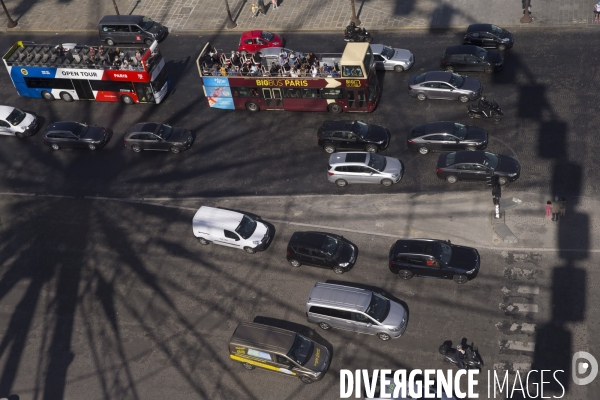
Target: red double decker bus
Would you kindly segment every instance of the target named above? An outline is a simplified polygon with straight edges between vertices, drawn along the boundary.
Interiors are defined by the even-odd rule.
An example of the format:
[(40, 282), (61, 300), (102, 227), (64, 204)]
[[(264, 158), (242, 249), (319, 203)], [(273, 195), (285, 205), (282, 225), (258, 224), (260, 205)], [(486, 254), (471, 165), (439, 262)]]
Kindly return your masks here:
[[(308, 56), (311, 62), (308, 68), (302, 68), (306, 63), (307, 55), (299, 53), (292, 56), (290, 50), (279, 48), (270, 48), (261, 50), (258, 57), (243, 54), (238, 62), (233, 56), (217, 50), (208, 42), (197, 59), (197, 65), (206, 98), (210, 107), (224, 109), (244, 109), (254, 112), (261, 110), (318, 111), (328, 111), (333, 113), (350, 112), (372, 112), (377, 104), (380, 92), (375, 67), (374, 55), (368, 43), (348, 43), (342, 54), (321, 54)], [(294, 66), (285, 65), (290, 58), (295, 58)]]

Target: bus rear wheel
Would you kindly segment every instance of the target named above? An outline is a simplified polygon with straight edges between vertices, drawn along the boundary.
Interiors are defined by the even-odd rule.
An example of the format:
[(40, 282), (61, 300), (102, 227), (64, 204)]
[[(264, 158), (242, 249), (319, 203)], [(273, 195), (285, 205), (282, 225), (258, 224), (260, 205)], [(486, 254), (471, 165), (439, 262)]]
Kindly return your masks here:
[(55, 99), (51, 92), (46, 91), (42, 91), (41, 96), (46, 100), (53, 100)]
[(127, 95), (123, 95), (122, 97), (121, 95), (121, 100), (124, 104), (129, 105), (133, 105), (134, 103), (133, 99), (129, 96)]
[(342, 112), (342, 106), (336, 103), (333, 103), (328, 106), (328, 108), (329, 112), (337, 114)]
[(256, 103), (252, 102), (248, 102), (247, 104), (246, 102), (246, 109), (249, 111), (253, 112), (257, 112), (261, 109), (260, 108)]
[(60, 95), (61, 99), (67, 102), (72, 102), (74, 100), (73, 98), (69, 93), (65, 92), (61, 92)]

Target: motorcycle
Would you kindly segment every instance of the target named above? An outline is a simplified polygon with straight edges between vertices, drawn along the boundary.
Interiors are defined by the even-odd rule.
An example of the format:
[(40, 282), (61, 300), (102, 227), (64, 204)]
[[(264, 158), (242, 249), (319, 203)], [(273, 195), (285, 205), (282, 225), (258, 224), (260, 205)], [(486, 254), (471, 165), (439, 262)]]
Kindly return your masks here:
[(350, 29), (346, 29), (344, 33), (344, 40), (347, 42), (366, 42), (371, 43), (373, 39), (370, 33), (367, 32), (365, 28), (360, 28), (355, 31)]
[[(464, 355), (463, 362), (466, 369), (481, 369), (483, 363), (482, 362), (479, 356), (477, 348), (474, 348), (472, 342), (471, 346), (466, 346), (466, 350)], [(453, 348), (448, 344), (444, 343), (439, 347), (439, 351), (444, 357), (443, 361), (451, 364), (460, 368), (458, 363), (455, 358), (455, 354), (457, 350)]]
[(496, 101), (492, 101), (480, 100), (477, 107), (470, 105), (467, 106), (468, 114), (470, 118), (493, 118), (497, 122), (501, 120), (503, 116), (503, 113), (500, 107)]

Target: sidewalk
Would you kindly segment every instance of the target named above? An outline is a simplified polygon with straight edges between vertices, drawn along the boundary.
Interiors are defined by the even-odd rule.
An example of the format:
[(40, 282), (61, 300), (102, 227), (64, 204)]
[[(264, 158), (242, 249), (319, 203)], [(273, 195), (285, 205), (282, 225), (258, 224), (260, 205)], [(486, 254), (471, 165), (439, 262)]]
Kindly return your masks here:
[[(596, 0), (531, 0), (534, 23), (522, 24), (518, 21), (522, 16), (521, 0), (355, 0), (356, 9), (363, 26), (371, 30), (395, 29), (452, 28), (463, 28), (472, 23), (487, 22), (510, 28), (521, 27), (557, 27), (594, 26), (592, 7)], [(280, 0), (280, 7), (274, 11), (269, 0), (265, 0), (267, 14), (252, 19), (250, 9), (252, 0), (228, 0), (233, 18), (237, 23), (236, 31), (255, 29), (266, 29), (282, 32), (301, 29), (320, 30), (342, 30), (348, 23), (351, 17), (350, 0)], [(45, 31), (52, 32), (77, 31), (95, 31), (100, 18), (107, 14), (116, 14), (111, 0), (4, 0), (13, 19), (20, 24), (15, 28), (7, 29), (3, 18), (0, 31)], [(227, 14), (223, 0), (115, 0), (121, 14), (142, 14), (166, 25), (172, 31), (206, 31), (225, 30)]]
[(180, 207), (190, 211), (190, 222), (193, 213), (202, 205), (240, 210), (259, 215), (267, 222), (290, 225), (299, 230), (329, 230), (341, 234), (345, 231), (364, 234), (378, 240), (386, 240), (391, 244), (396, 239), (402, 237), (426, 237), (452, 240), (453, 243), (482, 248), (509, 249), (520, 249), (534, 251), (552, 251), (558, 249), (569, 252), (582, 250), (600, 253), (600, 247), (594, 248), (595, 239), (600, 232), (600, 226), (592, 223), (592, 213), (600, 207), (600, 201), (590, 197), (567, 198), (566, 216), (557, 223), (545, 217), (545, 204), (549, 197), (531, 193), (505, 193), (503, 199), (519, 198), (522, 204), (506, 211), (505, 223), (518, 239), (518, 243), (505, 243), (493, 232), (492, 223), (493, 203), (491, 193), (471, 192), (460, 193), (420, 194), (313, 196), (283, 196), (194, 199), (138, 199), (147, 203)]

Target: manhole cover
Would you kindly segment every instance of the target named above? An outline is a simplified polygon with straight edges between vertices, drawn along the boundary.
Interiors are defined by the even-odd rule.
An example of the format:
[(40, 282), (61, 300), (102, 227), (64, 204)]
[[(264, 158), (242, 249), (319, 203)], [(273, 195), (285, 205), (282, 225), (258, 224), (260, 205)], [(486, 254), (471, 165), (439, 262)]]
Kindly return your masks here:
[(181, 14), (190, 14), (192, 11), (192, 7), (182, 7), (180, 13)]

